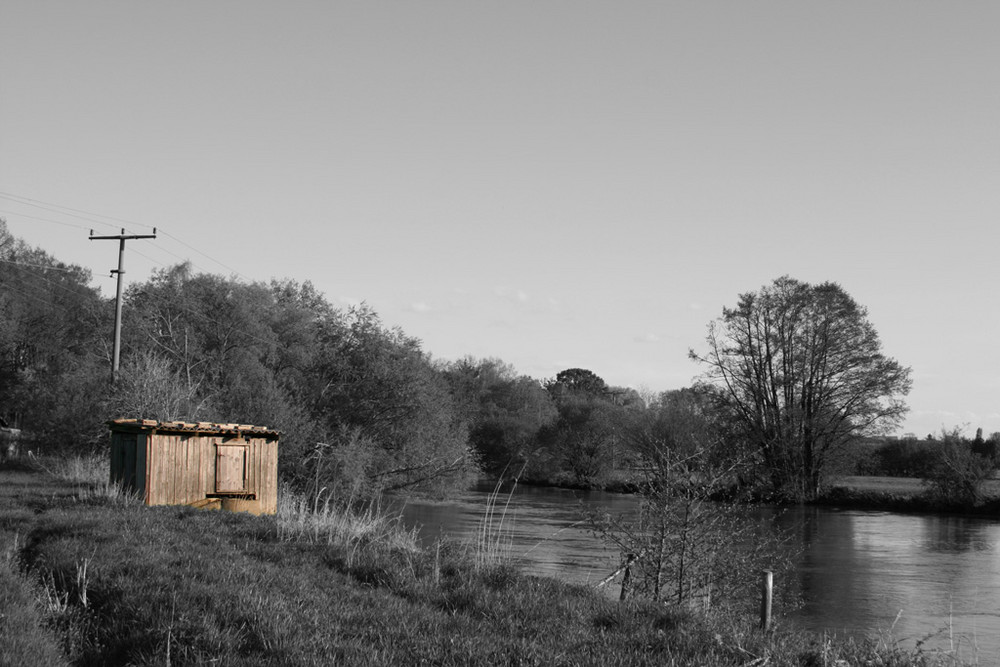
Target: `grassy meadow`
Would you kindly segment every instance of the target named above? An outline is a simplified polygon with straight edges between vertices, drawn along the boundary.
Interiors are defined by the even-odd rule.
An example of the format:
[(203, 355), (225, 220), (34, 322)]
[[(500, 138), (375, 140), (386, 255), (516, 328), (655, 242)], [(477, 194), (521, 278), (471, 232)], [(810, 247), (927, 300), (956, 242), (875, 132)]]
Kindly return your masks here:
[[(917, 496), (927, 491), (927, 486), (921, 479), (904, 477), (870, 476), (846, 476), (834, 480), (832, 487), (849, 489), (861, 492), (875, 492), (905, 496)], [(1000, 479), (994, 479), (983, 481), (983, 494), (988, 497), (1000, 497)]]
[(810, 665), (960, 665), (954, 655), (907, 651), (882, 638), (857, 643), (778, 628), (765, 635), (754, 628), (754, 609), (742, 617), (707, 618), (640, 601), (622, 604), (592, 590), (519, 573), (514, 562), (480, 552), (494, 548), (492, 538), (472, 545), (442, 542), (424, 551), (396, 519), (371, 511), (350, 513), (330, 502), (311, 504), (283, 497), (278, 516), (267, 517), (175, 507), (146, 507), (103, 482), (103, 465), (80, 461), (69, 465), (0, 468), (0, 665), (573, 665)]
[(936, 496), (923, 480), (915, 478), (879, 476), (847, 476), (833, 479), (829, 486), (815, 502), (819, 504), (833, 507), (906, 512), (953, 512), (995, 517), (1000, 513), (1000, 480), (993, 478), (984, 480), (980, 487), (981, 496), (975, 505), (949, 503)]

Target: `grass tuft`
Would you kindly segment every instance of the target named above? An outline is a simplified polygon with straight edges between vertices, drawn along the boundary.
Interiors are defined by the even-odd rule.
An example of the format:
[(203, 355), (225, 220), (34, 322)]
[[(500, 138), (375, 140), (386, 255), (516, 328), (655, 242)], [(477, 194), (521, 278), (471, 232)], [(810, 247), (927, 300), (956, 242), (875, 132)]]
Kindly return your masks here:
[(475, 567), (480, 571), (487, 571), (513, 562), (512, 547), (513, 542), (510, 525), (507, 518), (512, 498), (517, 485), (517, 480), (515, 477), (505, 499), (501, 495), (503, 479), (499, 480), (493, 490), (487, 497), (483, 518), (479, 522), (473, 553)]
[(95, 453), (87, 455), (61, 456), (38, 456), (30, 454), (29, 461), (32, 468), (43, 472), (57, 480), (73, 487), (75, 496), (79, 500), (101, 499), (114, 503), (128, 503), (137, 502), (137, 498), (118, 483), (110, 481), (110, 470), (107, 456)]
[(277, 523), (279, 537), (283, 540), (300, 540), (340, 547), (352, 547), (360, 543), (377, 542), (391, 549), (417, 550), (417, 532), (403, 527), (401, 515), (393, 515), (383, 512), (379, 502), (358, 504), (348, 501), (338, 503), (329, 497), (322, 501), (308, 502), (304, 497), (289, 493), (282, 493), (278, 500)]

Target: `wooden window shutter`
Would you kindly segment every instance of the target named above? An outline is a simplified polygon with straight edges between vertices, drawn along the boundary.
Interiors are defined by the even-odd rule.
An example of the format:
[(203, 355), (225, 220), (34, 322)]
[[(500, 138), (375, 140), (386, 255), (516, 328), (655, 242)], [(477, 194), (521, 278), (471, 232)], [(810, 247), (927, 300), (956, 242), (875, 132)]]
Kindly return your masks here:
[(247, 489), (247, 445), (234, 445), (218, 444), (217, 448), (216, 469), (216, 493), (245, 493)]

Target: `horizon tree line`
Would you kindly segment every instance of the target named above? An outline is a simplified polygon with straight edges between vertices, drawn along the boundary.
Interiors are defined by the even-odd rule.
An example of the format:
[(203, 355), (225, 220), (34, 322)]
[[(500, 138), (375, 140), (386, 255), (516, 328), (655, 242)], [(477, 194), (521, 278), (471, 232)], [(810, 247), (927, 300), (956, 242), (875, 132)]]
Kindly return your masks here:
[(811, 286), (786, 276), (740, 298), (708, 327), (707, 350), (689, 354), (704, 370), (691, 387), (648, 397), (626, 387), (612, 387), (589, 369), (569, 368), (544, 381), (521, 374), (498, 358), (437, 361), (399, 327), (387, 327), (369, 306), (337, 309), (311, 283), (288, 280), (249, 283), (216, 275), (195, 273), (186, 262), (163, 269), (126, 289), (119, 382), (109, 386), (111, 302), (90, 286), (91, 272), (67, 264), (13, 237), (0, 219), (0, 416), (22, 427), (38, 448), (77, 450), (106, 446), (106, 421), (112, 417), (236, 421), (270, 426), (282, 431), (281, 475), (295, 487), (352, 494), (392, 490), (444, 491), (465, 485), (480, 474), (516, 474), (533, 481), (599, 487), (643, 469), (650, 442), (668, 443), (692, 423), (691, 413), (709, 417), (715, 458), (743, 462), (732, 481), (785, 497), (814, 498), (858, 437), (886, 432), (901, 423), (911, 371), (882, 353), (879, 338), (864, 309), (834, 282)]

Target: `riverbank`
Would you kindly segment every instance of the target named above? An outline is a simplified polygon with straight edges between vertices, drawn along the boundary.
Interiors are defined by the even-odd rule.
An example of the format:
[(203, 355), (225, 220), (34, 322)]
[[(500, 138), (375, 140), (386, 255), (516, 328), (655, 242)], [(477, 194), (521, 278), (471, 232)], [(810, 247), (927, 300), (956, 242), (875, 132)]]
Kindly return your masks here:
[(277, 518), (169, 507), (149, 508), (126, 498), (107, 485), (72, 483), (31, 470), (6, 468), (0, 476), (0, 664), (37, 665), (81, 664), (366, 665), (641, 665), (835, 665), (839, 659), (851, 664), (931, 665), (960, 663), (951, 654), (905, 651), (884, 640), (838, 642), (822, 636), (783, 630), (764, 635), (753, 628), (753, 616), (711, 621), (656, 605), (616, 602), (589, 589), (520, 574), (511, 563), (488, 564), (471, 546), (444, 541), (423, 551), (397, 526), (372, 519), (348, 530), (349, 522), (329, 511), (308, 514), (303, 507), (285, 505)]
[[(831, 481), (817, 499), (806, 504), (834, 508), (913, 513), (948, 513), (1000, 517), (1000, 479), (990, 479), (983, 483), (981, 500), (974, 505), (950, 504), (935, 496), (921, 479), (877, 476), (844, 476)], [(519, 480), (522, 485), (589, 491), (599, 490), (610, 493), (636, 494), (642, 491), (642, 483), (634, 480), (625, 475), (617, 475), (598, 486), (579, 483), (568, 479), (560, 480)], [(491, 486), (496, 483), (483, 479), (480, 485)]]
[(817, 500), (810, 504), (836, 508), (915, 513), (949, 513), (996, 517), (1000, 515), (1000, 480), (991, 479), (982, 484), (982, 500), (973, 506), (949, 504), (934, 496), (921, 479), (911, 478), (851, 476), (839, 478), (833, 481)]

